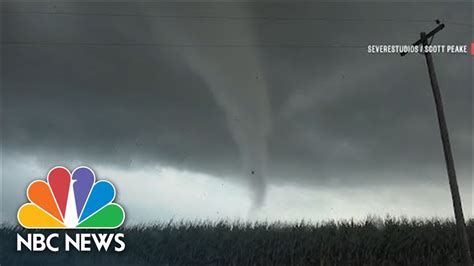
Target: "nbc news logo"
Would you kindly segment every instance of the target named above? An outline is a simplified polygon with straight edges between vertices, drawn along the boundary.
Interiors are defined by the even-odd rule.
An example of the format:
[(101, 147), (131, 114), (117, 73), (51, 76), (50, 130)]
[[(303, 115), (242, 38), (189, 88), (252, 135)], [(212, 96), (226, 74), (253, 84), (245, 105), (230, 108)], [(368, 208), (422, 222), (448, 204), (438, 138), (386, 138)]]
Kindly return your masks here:
[[(82, 166), (75, 169), (71, 173), (66, 167), (58, 166), (50, 170), (47, 176), (47, 182), (40, 180), (33, 181), (27, 188), (27, 197), (29, 202), (19, 208), (17, 216), (19, 224), (27, 229), (114, 229), (120, 227), (125, 219), (125, 212), (121, 206), (113, 202), (116, 195), (116, 189), (111, 182), (104, 180), (96, 181), (95, 175), (92, 169)], [(125, 250), (124, 233), (112, 234), (102, 234), (80, 233), (72, 237), (65, 233), (64, 238), (64, 250), (68, 251), (73, 248), (80, 251), (91, 251), (91, 245), (95, 245), (98, 251), (107, 251), (114, 241), (114, 251), (119, 252)], [(59, 233), (53, 233), (46, 236), (40, 233), (28, 233), (26, 238), (17, 233), (17, 251), (21, 251), (23, 247), (31, 251), (43, 251), (47, 249), (57, 253), (61, 249), (53, 244), (59, 241), (52, 241), (60, 238)]]

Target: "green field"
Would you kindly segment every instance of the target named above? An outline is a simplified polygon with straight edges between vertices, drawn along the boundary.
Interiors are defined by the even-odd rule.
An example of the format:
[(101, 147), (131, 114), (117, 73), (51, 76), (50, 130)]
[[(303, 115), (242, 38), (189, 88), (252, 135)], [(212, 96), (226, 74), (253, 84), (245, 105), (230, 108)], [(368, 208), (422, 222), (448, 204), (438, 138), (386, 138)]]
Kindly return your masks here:
[[(317, 224), (302, 222), (294, 224), (278, 223), (209, 222), (205, 221), (187, 222), (173, 222), (123, 228), (118, 230), (105, 230), (105, 232), (121, 232), (125, 233), (126, 250), (122, 253), (90, 251), (92, 252), (16, 252), (16, 233), (23, 234), (37, 232), (48, 234), (57, 230), (26, 230), (21, 228), (4, 226), (0, 229), (2, 251), (0, 255), (1, 265), (138, 265), (456, 265), (460, 262), (461, 256), (456, 236), (456, 230), (454, 222), (443, 220), (414, 220), (387, 218), (385, 219), (370, 219), (358, 223), (349, 221), (339, 222), (328, 222)], [(474, 219), (467, 223), (471, 249), (474, 245)], [(85, 231), (67, 230), (68, 235)], [(104, 230), (87, 230), (87, 232), (104, 233)]]

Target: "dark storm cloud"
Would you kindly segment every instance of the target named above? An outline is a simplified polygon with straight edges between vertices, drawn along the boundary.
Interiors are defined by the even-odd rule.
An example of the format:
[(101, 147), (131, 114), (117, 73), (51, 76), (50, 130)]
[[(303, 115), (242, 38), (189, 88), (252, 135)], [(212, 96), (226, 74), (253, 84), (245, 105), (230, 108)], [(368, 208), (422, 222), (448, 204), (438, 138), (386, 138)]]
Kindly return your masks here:
[[(288, 45), (288, 47), (256, 47), (270, 96), (272, 127), (268, 137), (269, 153), (268, 180), (272, 182), (319, 183), (338, 179), (344, 184), (366, 185), (373, 182), (414, 182), (414, 175), (432, 168), (441, 169), (443, 162), (429, 82), (423, 57), (412, 55), (402, 58), (396, 55), (368, 55), (365, 48), (367, 44), (392, 43), (412, 43), (421, 31), (435, 27), (433, 22), (406, 22), (410, 19), (432, 20), (437, 19), (459, 22), (471, 22), (471, 4), (433, 4), (427, 5), (375, 4), (246, 4), (251, 11), (249, 16), (284, 17), (366, 18), (359, 21), (319, 21), (251, 20), (258, 43)], [(63, 45), (49, 46), (8, 46), (2, 46), (2, 68), (4, 149), (36, 155), (47, 165), (56, 164), (65, 158), (89, 164), (100, 162), (120, 167), (138, 167), (142, 164), (158, 163), (218, 175), (240, 176), (241, 165), (238, 148), (229, 129), (225, 112), (213, 96), (206, 82), (185, 60), (182, 50), (190, 47)], [(220, 16), (228, 19), (150, 18), (114, 16), (96, 16), (13, 14), (2, 16), (2, 38), (4, 42), (111, 43), (149, 43), (190, 44), (175, 31), (186, 27), (205, 44), (241, 44), (240, 33), (232, 30), (239, 20), (232, 18), (236, 4), (210, 4), (203, 6), (192, 4), (60, 4), (52, 5), (4, 4), (4, 11), (83, 12), (117, 14), (143, 12), (150, 14), (193, 16)], [(459, 166), (466, 169), (470, 167), (472, 146), (471, 77), (471, 57), (464, 55), (435, 55), (437, 70), (444, 95), (455, 155)], [(470, 42), (470, 27), (448, 24), (448, 28), (436, 37), (435, 43), (466, 44)], [(290, 45), (348, 45), (353, 48), (298, 48)], [(240, 47), (227, 47), (230, 54)], [(418, 182), (429, 176), (417, 177)], [(406, 176), (401, 180), (392, 180), (401, 176)]]

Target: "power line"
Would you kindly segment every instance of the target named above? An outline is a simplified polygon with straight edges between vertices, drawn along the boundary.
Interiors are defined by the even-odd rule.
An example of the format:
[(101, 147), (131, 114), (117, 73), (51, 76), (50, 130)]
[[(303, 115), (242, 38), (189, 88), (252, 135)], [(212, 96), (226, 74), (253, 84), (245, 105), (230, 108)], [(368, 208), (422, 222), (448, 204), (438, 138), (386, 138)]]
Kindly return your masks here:
[(161, 43), (109, 43), (87, 42), (46, 42), (24, 41), (5, 41), (0, 43), (5, 46), (55, 46), (72, 47), (76, 46), (79, 47), (83, 46), (96, 47), (149, 47), (192, 48), (196, 47), (209, 48), (242, 48), (251, 47), (274, 48), (308, 48), (331, 49), (353, 49), (366, 48), (366, 45), (340, 45), (336, 44), (331, 45), (319, 44), (252, 44), (183, 44)]
[[(398, 19), (356, 18), (340, 18), (318, 17), (284, 17), (262, 16), (203, 16), (181, 15), (162, 15), (140, 14), (114, 13), (100, 13), (78, 12), (67, 12), (61, 11), (49, 12), (27, 11), (29, 12), (6, 11), (2, 11), (1, 14), (10, 15), (52, 15), (75, 16), (96, 16), (119, 17), (157, 18), (166, 19), (209, 19), (232, 20), (257, 20), (290, 21), (316, 21), (339, 22), (375, 22), (398, 23), (421, 23), (434, 22), (434, 20), (410, 19)], [(471, 23), (443, 21), (447, 24), (466, 27), (472, 27)]]
[[(466, 266), (472, 266), (473, 263), (470, 252), (470, 248), (467, 234), (461, 199), (457, 179), (453, 155), (452, 152), (449, 135), (442, 98), (434, 65), (433, 59), (430, 52), (424, 52), (433, 93), (436, 109), (438, 121), (444, 154), (448, 177), (452, 199), (455, 217), (460, 249)], [(437, 22), (439, 25), (429, 33), (421, 32), (420, 37), (414, 44), (415, 45), (419, 44), (426, 45), (430, 44), (435, 34), (444, 29), (445, 24), (440, 24)]]

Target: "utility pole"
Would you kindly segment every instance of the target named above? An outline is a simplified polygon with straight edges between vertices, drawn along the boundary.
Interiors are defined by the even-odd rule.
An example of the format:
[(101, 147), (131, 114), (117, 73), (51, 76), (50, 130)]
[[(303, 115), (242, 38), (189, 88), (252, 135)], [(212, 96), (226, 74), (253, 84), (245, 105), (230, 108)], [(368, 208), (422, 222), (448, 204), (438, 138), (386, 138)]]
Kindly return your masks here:
[[(451, 149), (450, 141), (444, 111), (442, 99), (437, 79), (432, 56), (430, 52), (424, 52), (430, 78), (437, 114), (444, 153), (452, 199), (457, 228), (457, 231), (461, 248), (462, 255), (466, 266), (472, 266), (473, 264), (468, 240), (460, 195), (457, 180), (455, 169), (454, 160)], [(422, 45), (424, 46), (429, 45), (428, 39), (433, 37), (438, 32), (444, 28), (445, 24), (440, 24), (438, 20), (437, 21), (438, 26), (428, 34), (424, 32), (420, 32), (420, 39), (416, 41), (413, 45)], [(401, 56), (407, 55), (406, 53), (402, 53)]]

